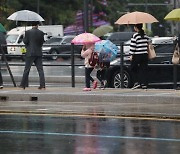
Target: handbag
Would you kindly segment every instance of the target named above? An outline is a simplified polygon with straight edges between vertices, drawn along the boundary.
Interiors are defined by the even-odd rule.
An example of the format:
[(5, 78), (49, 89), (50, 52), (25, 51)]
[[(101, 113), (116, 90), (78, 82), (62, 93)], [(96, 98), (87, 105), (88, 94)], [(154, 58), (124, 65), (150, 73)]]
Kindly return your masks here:
[(154, 48), (151, 42), (150, 44), (149, 42), (148, 47), (148, 58), (151, 59), (155, 58), (156, 57), (156, 53)]
[(172, 59), (172, 63), (176, 65), (180, 63), (180, 53), (178, 44), (177, 44), (174, 51)]

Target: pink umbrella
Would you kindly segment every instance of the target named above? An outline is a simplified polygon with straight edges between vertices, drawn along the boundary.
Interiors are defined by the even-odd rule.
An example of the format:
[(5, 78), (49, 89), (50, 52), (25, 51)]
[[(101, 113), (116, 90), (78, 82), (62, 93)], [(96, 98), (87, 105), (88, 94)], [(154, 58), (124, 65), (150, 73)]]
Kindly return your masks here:
[(93, 34), (89, 33), (85, 33), (87, 32), (80, 34), (75, 37), (71, 42), (72, 43), (80, 45), (88, 44), (97, 42), (101, 40), (101, 39)]

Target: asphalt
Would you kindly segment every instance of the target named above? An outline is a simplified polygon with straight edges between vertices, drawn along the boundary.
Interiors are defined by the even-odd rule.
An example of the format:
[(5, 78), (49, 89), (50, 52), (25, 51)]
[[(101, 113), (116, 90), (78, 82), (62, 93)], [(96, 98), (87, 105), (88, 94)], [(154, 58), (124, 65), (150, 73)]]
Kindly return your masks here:
[(91, 91), (87, 92), (82, 91), (82, 87), (78, 87), (74, 88), (70, 87), (47, 87), (46, 90), (39, 90), (34, 85), (33, 87), (29, 87), (24, 90), (20, 88), (16, 87), (5, 87), (0, 90), (0, 114), (22, 114), (26, 113), (33, 114), (50, 114), (74, 116), (85, 116), (92, 115), (97, 116), (128, 117), (153, 118), (169, 119), (173, 119), (180, 120), (180, 90), (166, 89), (149, 89), (145, 90), (141, 89), (137, 89), (133, 90), (129, 89), (121, 89), (107, 88), (104, 90), (96, 88)]

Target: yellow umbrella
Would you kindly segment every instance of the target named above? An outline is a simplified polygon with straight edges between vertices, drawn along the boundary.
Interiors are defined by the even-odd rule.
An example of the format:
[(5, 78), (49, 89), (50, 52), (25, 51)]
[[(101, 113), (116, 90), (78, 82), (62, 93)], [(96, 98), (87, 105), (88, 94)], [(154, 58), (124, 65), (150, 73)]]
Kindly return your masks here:
[(176, 8), (178, 9), (175, 9), (170, 12), (166, 15), (164, 19), (166, 20), (179, 21), (180, 21), (180, 8)]

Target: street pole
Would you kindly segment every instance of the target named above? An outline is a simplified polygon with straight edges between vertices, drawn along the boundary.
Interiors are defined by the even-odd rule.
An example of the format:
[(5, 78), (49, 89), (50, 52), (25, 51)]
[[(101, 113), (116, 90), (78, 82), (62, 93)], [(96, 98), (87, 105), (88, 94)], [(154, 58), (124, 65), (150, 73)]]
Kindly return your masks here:
[(84, 11), (83, 15), (84, 21), (84, 30), (85, 32), (89, 32), (89, 28), (88, 19), (88, 1), (90, 0), (84, 0)]

